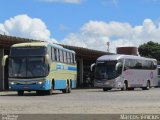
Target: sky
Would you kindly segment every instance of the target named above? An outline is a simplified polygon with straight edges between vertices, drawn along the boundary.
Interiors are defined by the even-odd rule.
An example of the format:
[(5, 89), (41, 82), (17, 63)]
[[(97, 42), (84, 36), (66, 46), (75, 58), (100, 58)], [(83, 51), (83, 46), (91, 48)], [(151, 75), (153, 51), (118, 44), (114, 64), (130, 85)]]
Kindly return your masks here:
[(110, 45), (109, 52), (116, 52), (116, 47), (134, 46), (136, 47), (149, 41), (157, 42), (160, 43), (160, 13), (159, 15), (160, 7), (160, 0), (1, 0), (0, 7), (0, 34), (3, 34), (25, 38), (29, 38), (33, 39), (70, 45), (87, 48), (104, 51), (106, 51), (107, 47), (106, 43), (109, 41)]

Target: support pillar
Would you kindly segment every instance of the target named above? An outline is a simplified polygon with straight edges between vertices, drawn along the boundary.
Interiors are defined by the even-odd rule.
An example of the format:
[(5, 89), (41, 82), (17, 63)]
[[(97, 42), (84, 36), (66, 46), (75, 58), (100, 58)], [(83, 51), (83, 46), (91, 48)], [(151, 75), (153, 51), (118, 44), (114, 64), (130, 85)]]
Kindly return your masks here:
[(4, 67), (2, 65), (2, 59), (4, 55), (4, 49), (0, 49), (0, 91), (1, 91), (5, 89), (4, 84)]
[(83, 83), (83, 61), (82, 57), (79, 61), (80, 63), (80, 67), (79, 65), (80, 69), (80, 85), (84, 84)]

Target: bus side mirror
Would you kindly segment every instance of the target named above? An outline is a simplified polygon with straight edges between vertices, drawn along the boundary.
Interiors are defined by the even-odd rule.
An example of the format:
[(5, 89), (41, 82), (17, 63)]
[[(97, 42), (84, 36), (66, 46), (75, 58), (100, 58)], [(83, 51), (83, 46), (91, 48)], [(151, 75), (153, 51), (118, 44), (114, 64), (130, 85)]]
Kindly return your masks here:
[(4, 55), (6, 56), (3, 56), (2, 61), (2, 66), (5, 66), (6, 62), (6, 60), (8, 57), (8, 55)]
[(121, 72), (122, 70), (122, 63), (119, 63), (119, 61), (116, 65), (116, 71)]
[(95, 64), (94, 62), (91, 66), (91, 71), (94, 71), (95, 65)]
[(45, 55), (45, 64), (49, 64), (49, 55), (47, 55), (49, 54)]

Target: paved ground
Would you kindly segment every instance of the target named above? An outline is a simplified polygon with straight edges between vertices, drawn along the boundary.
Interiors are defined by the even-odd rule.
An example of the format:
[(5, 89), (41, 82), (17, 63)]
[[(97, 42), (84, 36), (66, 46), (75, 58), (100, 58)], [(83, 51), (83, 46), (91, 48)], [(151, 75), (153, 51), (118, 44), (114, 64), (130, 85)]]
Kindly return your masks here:
[(106, 92), (104, 92), (100, 89), (90, 89), (76, 90), (72, 90), (72, 94), (63, 94), (59, 91), (55, 91), (52, 96), (38, 96), (34, 93), (26, 93), (25, 96), (17, 96), (16, 92), (0, 92), (0, 113), (19, 114), (44, 114), (49, 113), (47, 114), (60, 113), (72, 113), (77, 114), (82, 113), (86, 114), (91, 113), (110, 113), (114, 114), (119, 113), (136, 113), (140, 114), (143, 113), (152, 113), (157, 114), (155, 113), (160, 113), (160, 88), (152, 88), (152, 89), (144, 91), (140, 89), (139, 89), (132, 91), (126, 91), (114, 90)]

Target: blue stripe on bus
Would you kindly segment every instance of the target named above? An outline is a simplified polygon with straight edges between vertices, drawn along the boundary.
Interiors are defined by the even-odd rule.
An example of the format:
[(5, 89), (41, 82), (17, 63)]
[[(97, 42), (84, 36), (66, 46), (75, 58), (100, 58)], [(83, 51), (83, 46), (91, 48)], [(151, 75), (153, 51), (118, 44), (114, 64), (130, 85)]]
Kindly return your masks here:
[(78, 68), (74, 67), (69, 66), (68, 69), (68, 70), (77, 71), (77, 69)]
[(61, 69), (62, 70), (68, 70), (73, 71), (77, 71), (77, 67), (69, 66), (62, 65), (58, 64), (56, 67), (57, 70)]
[[(58, 89), (56, 90), (61, 89), (65, 89), (66, 87), (67, 81), (65, 80), (55, 80), (55, 84), (54, 89)], [(76, 80), (72, 80), (72, 86), (70, 87), (75, 88), (76, 88), (76, 84), (77, 84)]]
[(77, 81), (76, 80), (72, 80), (72, 88), (76, 88), (77, 84)]
[(54, 90), (55, 89), (65, 89), (66, 87), (66, 80), (55, 80)]

